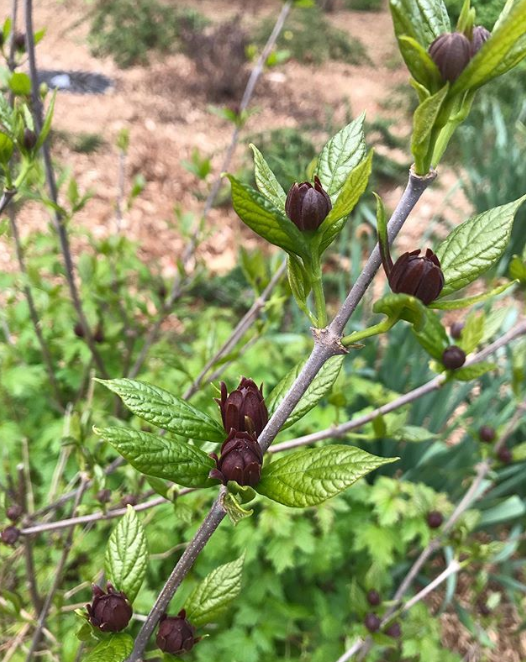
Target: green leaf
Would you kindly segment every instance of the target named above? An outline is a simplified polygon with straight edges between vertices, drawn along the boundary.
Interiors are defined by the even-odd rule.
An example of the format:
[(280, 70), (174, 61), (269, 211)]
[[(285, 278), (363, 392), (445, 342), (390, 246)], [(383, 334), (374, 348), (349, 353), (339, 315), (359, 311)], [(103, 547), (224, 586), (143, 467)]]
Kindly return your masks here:
[(474, 313), (469, 314), (462, 329), (460, 339), (455, 343), (467, 354), (473, 352), (478, 346), (482, 340), (484, 333), (485, 317), (484, 313), (480, 314), (476, 314)]
[(457, 94), (469, 89), (476, 89), (492, 79), (503, 74), (518, 64), (526, 55), (526, 0), (517, 0), (503, 20), (498, 22), (498, 27), (493, 31), (491, 36), (470, 62), (452, 86), (452, 93)]
[(324, 188), (334, 202), (338, 197), (347, 178), (350, 174), (366, 156), (366, 149), (364, 127), (365, 113), (362, 113), (359, 117), (342, 129), (326, 143), (320, 155), (317, 166), (317, 174)]
[(475, 280), (500, 259), (509, 241), (514, 217), (518, 209), (526, 198), (524, 196), (515, 201), (495, 208), (473, 217), (458, 226), (437, 249), (436, 253), (439, 258), (445, 279), (445, 285), (441, 294), (441, 298), (466, 286)]
[(497, 367), (494, 363), (484, 362), (480, 362), (475, 364), (455, 370), (452, 374), (455, 380), (464, 381), (469, 381), (476, 379), (489, 372), (496, 369)]
[(288, 454), (273, 462), (263, 469), (261, 480), (255, 488), (257, 492), (281, 504), (292, 507), (305, 507), (317, 505), (343, 491), (359, 479), (380, 466), (393, 462), (398, 458), (379, 458), (357, 448), (343, 445), (330, 445), (319, 448), (313, 448)]
[[(443, 103), (447, 95), (449, 88), (449, 82), (437, 92), (437, 93), (425, 99), (417, 108), (414, 114), (413, 121), (413, 128), (411, 148), (413, 154), (419, 163), (425, 158), (429, 151), (432, 132)], [(425, 168), (426, 163), (421, 168)]]
[(15, 95), (25, 96), (29, 96), (31, 93), (31, 78), (26, 74), (18, 72), (13, 73), (9, 79), (9, 87)]
[(115, 634), (99, 642), (92, 652), (83, 658), (83, 662), (123, 662), (132, 651), (134, 643), (132, 637), (126, 634), (121, 633)]
[(146, 539), (143, 527), (133, 508), (129, 505), (126, 513), (111, 533), (106, 550), (105, 559), (105, 571), (109, 581), (120, 591), (124, 591), (132, 604), (142, 584), (147, 569), (148, 555)]
[(220, 616), (237, 597), (241, 591), (244, 556), (232, 562), (220, 566), (212, 571), (192, 592), (185, 603), (184, 607), (187, 613), (187, 618), (194, 626), (199, 627), (214, 621)]
[(393, 437), (400, 441), (412, 443), (418, 443), (432, 439), (437, 438), (437, 435), (422, 427), (410, 425), (405, 425), (397, 430)]
[[(287, 420), (282, 429), (289, 427), (305, 415), (324, 397), (329, 393), (338, 376), (343, 362), (344, 356), (340, 355), (331, 358), (324, 364)], [(296, 366), (280, 381), (269, 395), (266, 400), (267, 407), (271, 416), (274, 413), (302, 370), (304, 361)]]
[(308, 255), (307, 242), (301, 232), (287, 216), (276, 207), (264, 196), (254, 189), (240, 182), (235, 177), (228, 175), (232, 186), (232, 201), (234, 209), (244, 223), (260, 236), (275, 245), (280, 247), (286, 251), (304, 257)]
[(44, 122), (35, 147), (36, 152), (42, 146), (46, 139), (51, 129), (52, 121), (53, 117), (57, 91), (55, 90), (53, 94), (45, 117)]
[(477, 303), (483, 302), (500, 294), (507, 290), (511, 287), (516, 284), (516, 281), (510, 281), (487, 292), (459, 299), (448, 299), (432, 302), (430, 305), (431, 308), (439, 310), (455, 310), (465, 308)]
[(309, 279), (301, 262), (295, 255), (289, 255), (287, 264), (288, 268), (288, 278), (292, 293), (300, 309), (309, 316), (309, 312), (307, 304), (307, 298), (311, 289), (311, 285)]
[(446, 332), (438, 316), (429, 309), (425, 309), (425, 321), (423, 327), (417, 331), (413, 326), (413, 333), (420, 344), (431, 356), (439, 361), (442, 361), (442, 354), (444, 350), (450, 343)]
[(410, 295), (398, 293), (399, 294), (391, 293), (383, 297), (374, 304), (372, 312), (384, 314), (391, 319), (402, 319), (414, 325), (415, 329), (420, 332), (423, 329), (426, 322), (426, 309), (420, 300)]
[(112, 445), (132, 466), (142, 473), (170, 480), (182, 486), (201, 488), (217, 485), (217, 481), (208, 478), (208, 474), (215, 466), (214, 461), (203, 451), (198, 448), (178, 439), (169, 439), (153, 434), (122, 427), (110, 427), (95, 431), (106, 441)]
[(451, 26), (445, 3), (441, 0), (390, 0), (390, 6), (395, 32), (398, 39), (403, 36), (411, 37), (427, 50), (434, 39), (446, 32), (451, 32)]
[(249, 144), (254, 153), (255, 181), (260, 192), (269, 199), (271, 203), (281, 210), (285, 208), (286, 194), (261, 153), (255, 145)]
[(118, 395), (129, 410), (139, 417), (156, 426), (185, 437), (203, 441), (223, 442), (225, 438), (225, 433), (221, 425), (205, 413), (200, 411), (183, 400), (160, 388), (144, 382), (124, 378), (111, 380), (96, 380)]
[(438, 68), (424, 47), (412, 37), (402, 35), (399, 39), (399, 45), (401, 53), (414, 79), (428, 90), (437, 90), (442, 86), (443, 82)]
[(14, 144), (10, 137), (4, 133), (0, 132), (0, 163), (7, 165), (12, 156), (14, 149)]
[(365, 159), (362, 160), (359, 165), (350, 172), (342, 187), (339, 195), (332, 209), (317, 231), (320, 241), (318, 253), (320, 257), (344, 226), (348, 216), (354, 208), (365, 190), (371, 173), (373, 153), (371, 150)]

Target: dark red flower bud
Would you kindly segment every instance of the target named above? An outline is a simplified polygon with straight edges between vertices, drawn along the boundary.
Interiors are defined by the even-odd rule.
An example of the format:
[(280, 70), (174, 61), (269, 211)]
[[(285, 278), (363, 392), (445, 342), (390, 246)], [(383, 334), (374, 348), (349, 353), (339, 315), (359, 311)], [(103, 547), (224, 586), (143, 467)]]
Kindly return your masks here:
[(84, 337), (84, 330), (82, 324), (79, 322), (77, 322), (74, 327), (74, 332), (77, 337), (82, 338)]
[(400, 638), (402, 633), (400, 623), (396, 622), (392, 624), (385, 630), (385, 634), (393, 638)]
[(381, 624), (381, 620), (376, 614), (372, 613), (368, 613), (364, 620), (364, 624), (367, 629), (371, 632), (375, 632), (379, 629)]
[(456, 340), (460, 339), (464, 326), (465, 326), (463, 322), (454, 322), (450, 327), (450, 336)]
[(491, 32), (482, 26), (474, 26), (473, 30), (471, 42), (471, 56), (473, 57), (480, 49), (483, 45), (491, 36)]
[(254, 487), (260, 481), (263, 456), (261, 448), (255, 437), (246, 432), (239, 432), (232, 429), (221, 448), (221, 454), (219, 460), (215, 454), (210, 455), (216, 460), (217, 468), (212, 470), (209, 475), (225, 484), (229, 481), (236, 481), (239, 485)]
[(479, 430), (479, 437), (481, 441), (486, 443), (490, 443), (494, 441), (496, 437), (496, 430), (492, 427), (487, 425), (483, 425)]
[(185, 610), (181, 610), (177, 616), (171, 617), (163, 615), (161, 619), (156, 640), (157, 646), (164, 652), (174, 655), (181, 655), (191, 650), (198, 640), (195, 636), (195, 629), (186, 618)]
[(442, 358), (442, 362), (445, 368), (449, 370), (455, 370), (463, 366), (465, 362), (466, 358), (466, 354), (460, 347), (452, 345), (448, 347), (443, 351)]
[(380, 605), (381, 601), (381, 597), (378, 591), (377, 591), (373, 589), (373, 590), (368, 591), (367, 596), (367, 600), (371, 606), (376, 606)]
[(132, 608), (124, 593), (116, 591), (112, 585), (108, 582), (107, 587), (107, 592), (104, 592), (99, 586), (93, 585), (93, 598), (92, 603), (86, 606), (90, 623), (94, 626), (105, 632), (118, 632), (126, 628), (132, 616)]
[(17, 32), (14, 37), (14, 44), (16, 49), (21, 52), (25, 52), (26, 48), (26, 37), (25, 33), (19, 32)]
[(443, 518), (442, 514), (438, 511), (430, 511), (427, 516), (427, 522), (429, 527), (433, 529), (439, 528), (443, 522)]
[(35, 146), (37, 142), (37, 136), (35, 132), (28, 128), (24, 128), (23, 143), (24, 148), (28, 150), (32, 150)]
[(318, 177), (316, 175), (314, 187), (308, 182), (294, 183), (288, 193), (285, 205), (286, 214), (301, 231), (313, 231), (317, 229), (325, 219), (332, 208), (332, 204), (329, 196), (322, 186)]
[(509, 464), (512, 462), (513, 458), (511, 450), (508, 447), (504, 446), (497, 451), (497, 456), (500, 461), (504, 464)]
[(12, 522), (16, 522), (21, 516), (23, 512), (23, 508), (18, 504), (14, 504), (6, 508), (6, 512), (7, 518), (11, 520)]
[(224, 427), (227, 434), (233, 429), (240, 432), (244, 431), (259, 436), (268, 421), (268, 414), (263, 395), (263, 385), (259, 389), (254, 381), (243, 377), (237, 389), (228, 394), (226, 384), (221, 381), (221, 399), (216, 401), (220, 408)]
[(128, 505), (133, 506), (137, 505), (138, 501), (136, 496), (132, 494), (128, 495), (125, 495), (121, 500), (121, 506), (123, 507), (127, 507)]
[(11, 546), (15, 545), (20, 535), (20, 532), (18, 528), (14, 526), (9, 526), (0, 532), (0, 537), (1, 541), (5, 544)]
[(433, 41), (428, 50), (429, 54), (437, 66), (444, 81), (453, 82), (458, 78), (467, 65), (471, 58), (472, 54), (471, 52), (472, 44), (465, 35), (461, 33), (454, 32), (442, 34)]
[(105, 339), (104, 331), (102, 325), (99, 323), (93, 335), (93, 338), (96, 343), (103, 343)]
[(102, 489), (98, 491), (96, 495), (96, 499), (101, 503), (108, 503), (111, 499), (111, 495), (112, 493), (110, 489)]
[(403, 293), (415, 296), (427, 305), (438, 297), (444, 286), (444, 278), (438, 257), (428, 248), (424, 257), (420, 257), (420, 250), (405, 253), (398, 259), (390, 270), (388, 281), (392, 291), (396, 293)]

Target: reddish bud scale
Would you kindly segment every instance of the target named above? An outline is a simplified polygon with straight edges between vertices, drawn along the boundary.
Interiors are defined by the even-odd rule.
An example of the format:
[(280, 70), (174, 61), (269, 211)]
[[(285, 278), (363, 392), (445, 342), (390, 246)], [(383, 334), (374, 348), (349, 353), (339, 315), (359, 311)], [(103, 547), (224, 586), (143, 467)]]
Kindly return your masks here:
[(385, 634), (393, 638), (400, 638), (402, 633), (400, 623), (396, 622), (392, 624), (385, 630)]
[(479, 437), (482, 442), (486, 443), (490, 443), (494, 441), (496, 437), (496, 430), (492, 427), (487, 425), (483, 425), (479, 430)]
[(36, 146), (37, 140), (37, 136), (35, 132), (28, 128), (24, 128), (23, 143), (24, 148), (28, 150), (32, 150)]
[(438, 258), (430, 249), (426, 250), (425, 256), (420, 257), (420, 249), (404, 253), (396, 262), (388, 275), (388, 282), (393, 292), (413, 295), (427, 305), (438, 297), (444, 286), (444, 278)]
[(1, 541), (5, 544), (9, 546), (14, 546), (18, 540), (20, 536), (20, 531), (17, 527), (13, 526), (9, 526), (0, 532), (0, 537)]
[(504, 446), (497, 451), (497, 456), (500, 461), (504, 464), (509, 464), (513, 461), (513, 456), (511, 451), (508, 447)]
[(195, 636), (195, 629), (186, 618), (186, 613), (183, 609), (177, 616), (171, 617), (164, 615), (161, 619), (156, 640), (157, 646), (164, 652), (174, 655), (181, 655), (191, 650), (198, 640)]
[(302, 231), (313, 231), (317, 230), (329, 213), (332, 208), (332, 204), (329, 196), (322, 186), (318, 177), (316, 175), (314, 187), (308, 182), (296, 183), (291, 187), (288, 193), (285, 205), (285, 211), (290, 220)]
[(245, 432), (239, 432), (232, 429), (221, 448), (221, 455), (219, 460), (215, 454), (210, 455), (216, 460), (217, 468), (212, 470), (209, 474), (211, 478), (218, 479), (225, 485), (230, 481), (236, 481), (239, 485), (254, 487), (260, 481), (263, 458), (262, 450), (256, 438)]
[(464, 365), (466, 359), (466, 355), (464, 351), (459, 347), (453, 345), (448, 347), (443, 351), (442, 358), (442, 362), (445, 368), (449, 370), (454, 370), (458, 369)]
[(458, 340), (461, 338), (462, 331), (464, 328), (464, 323), (460, 322), (455, 322), (451, 325), (450, 330), (450, 334), (453, 339)]
[(472, 45), (468, 38), (462, 33), (453, 32), (442, 34), (433, 41), (428, 50), (430, 56), (437, 66), (444, 81), (454, 82), (458, 78), (469, 62), (472, 56)]
[(268, 422), (268, 414), (263, 395), (263, 384), (259, 389), (253, 380), (243, 377), (238, 387), (229, 394), (225, 383), (221, 382), (221, 399), (215, 399), (219, 406), (225, 431), (229, 434), (232, 429), (241, 432), (247, 432), (259, 436)]
[(368, 603), (372, 606), (379, 606), (381, 603), (381, 597), (378, 591), (377, 591), (373, 589), (373, 590), (368, 591), (367, 595), (367, 599)]
[(375, 613), (370, 613), (365, 616), (364, 623), (365, 627), (371, 632), (375, 632), (379, 630), (381, 624), (381, 620)]
[(92, 603), (86, 606), (89, 621), (93, 626), (98, 628), (104, 632), (119, 632), (126, 628), (133, 614), (132, 608), (124, 593), (116, 591), (112, 585), (108, 582), (107, 587), (107, 592), (104, 592), (99, 586), (93, 585), (93, 598)]
[(13, 522), (16, 522), (22, 516), (23, 511), (22, 507), (18, 504), (13, 504), (6, 509), (6, 514), (7, 518)]
[(439, 528), (443, 522), (443, 518), (442, 514), (438, 511), (430, 511), (427, 516), (427, 522), (429, 527), (433, 529)]

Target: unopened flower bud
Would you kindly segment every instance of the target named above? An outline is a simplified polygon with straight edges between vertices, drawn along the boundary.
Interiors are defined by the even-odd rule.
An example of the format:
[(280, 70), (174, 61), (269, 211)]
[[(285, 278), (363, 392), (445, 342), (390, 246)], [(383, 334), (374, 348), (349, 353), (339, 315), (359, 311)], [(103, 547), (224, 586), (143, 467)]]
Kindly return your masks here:
[(463, 330), (465, 326), (463, 322), (454, 322), (450, 327), (450, 336), (456, 340), (460, 339)]
[(393, 638), (400, 638), (402, 633), (400, 623), (396, 622), (392, 624), (385, 630), (385, 634)]
[(481, 441), (486, 443), (490, 443), (494, 441), (496, 437), (496, 430), (492, 427), (487, 425), (483, 425), (479, 430), (479, 437)]
[(35, 132), (28, 128), (24, 128), (23, 143), (24, 148), (28, 150), (32, 150), (35, 146), (37, 142), (37, 136)]
[(268, 422), (268, 414), (263, 395), (263, 385), (259, 389), (254, 381), (243, 377), (238, 387), (229, 394), (225, 383), (221, 382), (221, 399), (216, 401), (220, 407), (224, 428), (228, 434), (232, 429), (242, 432), (248, 432), (258, 437)]
[(93, 598), (92, 603), (86, 606), (90, 623), (104, 632), (119, 632), (127, 627), (133, 613), (132, 608), (124, 593), (116, 591), (112, 585), (108, 582), (107, 587), (107, 592), (104, 592), (99, 586), (93, 585)]
[(377, 591), (373, 589), (373, 590), (368, 591), (367, 595), (367, 599), (368, 603), (372, 606), (376, 606), (380, 605), (381, 601), (381, 597), (378, 591)]
[(129, 505), (133, 506), (137, 505), (138, 501), (136, 496), (132, 494), (128, 494), (130, 495), (125, 495), (121, 500), (121, 506), (125, 508)]
[(438, 511), (430, 511), (427, 516), (427, 522), (429, 527), (433, 529), (439, 528), (443, 522), (443, 518), (442, 514)]
[(513, 458), (511, 450), (508, 447), (504, 446), (497, 451), (497, 456), (500, 461), (504, 464), (509, 464), (512, 462)]
[(438, 297), (444, 286), (444, 278), (438, 257), (428, 248), (424, 257), (420, 257), (420, 250), (404, 253), (394, 264), (388, 276), (388, 281), (392, 291), (396, 293), (403, 293), (415, 296), (427, 305)]
[(26, 37), (25, 33), (21, 32), (17, 32), (14, 36), (14, 43), (16, 50), (20, 51), (21, 52), (25, 52), (26, 48)]
[(491, 32), (482, 26), (474, 26), (473, 30), (471, 42), (471, 56), (473, 57), (480, 49), (483, 45), (491, 36)]
[(110, 489), (102, 489), (98, 491), (96, 495), (96, 499), (102, 504), (107, 503), (111, 500), (111, 497), (112, 493)]
[(6, 508), (6, 514), (7, 518), (13, 522), (16, 522), (21, 516), (23, 512), (23, 508), (18, 504), (14, 504)]
[(221, 448), (221, 454), (219, 460), (215, 454), (210, 455), (216, 460), (217, 468), (212, 470), (209, 474), (211, 478), (218, 479), (225, 485), (230, 481), (236, 481), (239, 485), (254, 487), (260, 481), (263, 456), (261, 448), (255, 437), (246, 432), (239, 432), (232, 429)]
[(379, 629), (381, 624), (381, 620), (376, 614), (372, 613), (368, 613), (364, 620), (364, 624), (367, 629), (371, 632), (375, 632)]
[(443, 351), (442, 358), (442, 362), (445, 368), (449, 370), (455, 370), (463, 366), (466, 359), (466, 355), (464, 351), (458, 346), (453, 345), (448, 347)]
[(444, 81), (454, 82), (458, 78), (467, 65), (471, 58), (472, 54), (471, 50), (472, 45), (468, 38), (462, 33), (454, 32), (442, 34), (433, 41), (428, 50), (430, 56), (437, 66)]
[(329, 196), (322, 186), (318, 177), (316, 175), (314, 187), (309, 182), (297, 183), (293, 184), (288, 193), (285, 205), (286, 214), (301, 231), (314, 231), (320, 226), (332, 208), (332, 204)]
[(19, 536), (20, 536), (20, 532), (18, 528), (14, 526), (9, 526), (0, 532), (0, 537), (1, 541), (5, 544), (10, 546), (14, 546), (18, 540)]
[(177, 616), (171, 617), (165, 615), (161, 617), (160, 623), (156, 640), (157, 645), (161, 651), (175, 655), (181, 655), (191, 650), (198, 640), (195, 636), (195, 629), (186, 618), (186, 614), (185, 610), (181, 610)]

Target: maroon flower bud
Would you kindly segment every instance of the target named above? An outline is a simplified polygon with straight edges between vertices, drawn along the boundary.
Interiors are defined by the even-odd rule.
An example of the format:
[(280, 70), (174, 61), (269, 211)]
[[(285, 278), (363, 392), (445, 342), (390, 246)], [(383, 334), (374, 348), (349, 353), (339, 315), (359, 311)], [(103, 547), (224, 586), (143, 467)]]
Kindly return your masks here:
[(262, 432), (268, 421), (268, 414), (263, 395), (263, 385), (259, 389), (253, 380), (243, 377), (237, 389), (228, 394), (226, 384), (221, 381), (221, 399), (216, 401), (220, 407), (223, 424), (226, 432), (229, 433), (232, 429), (242, 432), (248, 432), (257, 436)]
[(96, 343), (103, 343), (105, 339), (104, 331), (102, 325), (100, 324), (99, 323), (93, 335), (93, 338)]
[(14, 36), (14, 44), (16, 49), (21, 52), (25, 52), (26, 48), (26, 37), (25, 33), (19, 32), (17, 32)]
[(444, 81), (453, 82), (458, 78), (467, 65), (471, 58), (472, 54), (471, 50), (472, 44), (464, 34), (455, 32), (442, 34), (433, 41), (428, 50), (430, 56), (437, 66)]
[(198, 640), (195, 636), (195, 629), (186, 618), (186, 611), (182, 609), (176, 617), (170, 617), (165, 614), (161, 618), (156, 641), (158, 648), (164, 652), (174, 655), (181, 655), (191, 650)]
[(433, 529), (439, 528), (443, 522), (443, 518), (442, 514), (438, 511), (430, 511), (427, 516), (427, 522), (429, 527)]
[(23, 508), (18, 504), (13, 504), (6, 509), (7, 518), (13, 522), (16, 522), (21, 516), (23, 512)]
[(364, 620), (364, 624), (367, 629), (371, 632), (375, 632), (379, 629), (381, 624), (381, 620), (376, 614), (372, 613), (368, 613)]
[(508, 447), (504, 446), (497, 451), (497, 456), (500, 461), (504, 464), (509, 464), (512, 462), (513, 458), (511, 450)]
[(110, 489), (102, 489), (98, 491), (96, 495), (96, 499), (102, 504), (107, 503), (111, 500), (111, 495), (112, 493)]
[(28, 150), (32, 150), (35, 146), (37, 142), (37, 136), (35, 132), (28, 128), (24, 128), (23, 143), (24, 148)]
[(380, 605), (381, 601), (381, 597), (378, 591), (377, 591), (373, 589), (373, 590), (368, 591), (367, 596), (367, 600), (371, 606), (376, 606)]
[(456, 340), (460, 339), (464, 326), (465, 326), (463, 322), (454, 322), (450, 327), (450, 336)]
[(112, 585), (108, 582), (107, 587), (107, 592), (104, 592), (99, 586), (93, 585), (93, 598), (92, 603), (87, 605), (88, 619), (92, 625), (104, 632), (118, 632), (126, 628), (132, 616), (132, 608), (124, 593), (116, 591)]
[(466, 354), (460, 347), (452, 345), (448, 347), (443, 351), (442, 358), (442, 362), (445, 368), (449, 370), (455, 370), (463, 366), (465, 362), (466, 358)]
[(444, 278), (438, 257), (428, 248), (424, 257), (420, 257), (420, 250), (405, 253), (395, 262), (388, 275), (388, 281), (392, 291), (396, 293), (403, 293), (415, 296), (427, 305), (438, 297), (444, 286)]
[(495, 440), (496, 436), (496, 430), (492, 427), (487, 425), (483, 425), (479, 430), (479, 437), (481, 441), (487, 443), (491, 443)]
[(491, 36), (491, 32), (482, 26), (474, 26), (473, 30), (471, 42), (471, 56), (473, 57), (480, 49), (483, 45)]
[(136, 496), (132, 494), (128, 495), (125, 495), (121, 500), (121, 506), (125, 508), (129, 505), (133, 506), (137, 505), (138, 501)]
[(393, 638), (400, 638), (401, 636), (401, 628), (400, 623), (396, 622), (392, 624), (385, 630), (385, 634)]
[(7, 526), (0, 534), (0, 538), (3, 543), (10, 546), (14, 546), (16, 543), (20, 535), (20, 532), (18, 528), (14, 526)]
[(79, 322), (77, 322), (74, 327), (74, 332), (77, 337), (82, 338), (84, 337), (84, 330), (82, 324)]
[(210, 471), (209, 477), (220, 480), (224, 485), (229, 481), (236, 481), (239, 485), (254, 487), (260, 481), (263, 456), (261, 448), (255, 437), (246, 432), (240, 432), (232, 429), (221, 448), (221, 455), (219, 460), (215, 454), (210, 455), (216, 460), (217, 468)]
[(332, 208), (332, 204), (329, 196), (322, 186), (318, 177), (316, 175), (314, 187), (308, 182), (299, 183), (294, 183), (288, 193), (285, 205), (286, 214), (301, 231), (314, 231), (320, 226)]

